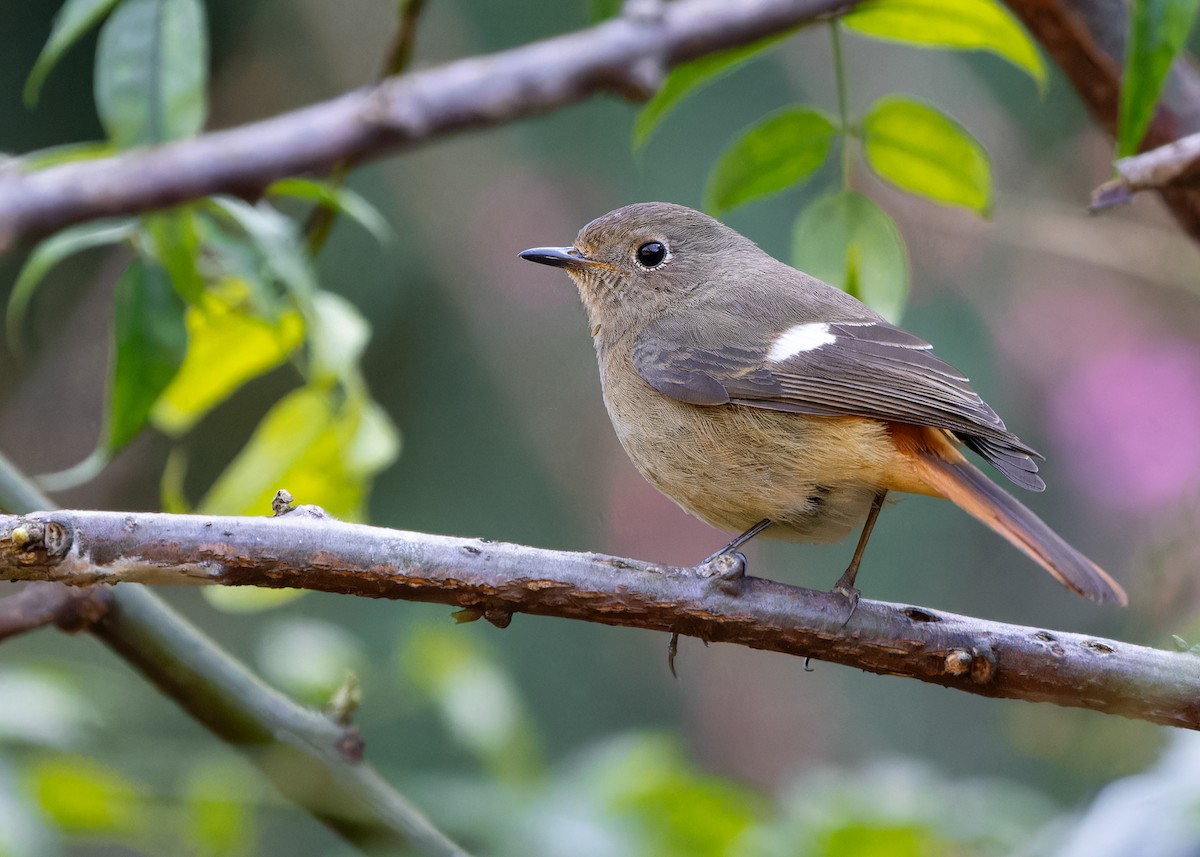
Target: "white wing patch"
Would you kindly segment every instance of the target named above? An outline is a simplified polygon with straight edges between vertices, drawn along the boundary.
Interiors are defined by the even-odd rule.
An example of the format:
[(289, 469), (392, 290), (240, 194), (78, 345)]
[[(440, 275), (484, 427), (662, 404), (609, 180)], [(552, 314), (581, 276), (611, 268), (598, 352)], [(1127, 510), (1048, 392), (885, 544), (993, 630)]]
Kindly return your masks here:
[(768, 360), (772, 362), (784, 361), (800, 353), (813, 350), (833, 343), (838, 338), (831, 332), (829, 323), (800, 323), (781, 333), (772, 346), (768, 354)]

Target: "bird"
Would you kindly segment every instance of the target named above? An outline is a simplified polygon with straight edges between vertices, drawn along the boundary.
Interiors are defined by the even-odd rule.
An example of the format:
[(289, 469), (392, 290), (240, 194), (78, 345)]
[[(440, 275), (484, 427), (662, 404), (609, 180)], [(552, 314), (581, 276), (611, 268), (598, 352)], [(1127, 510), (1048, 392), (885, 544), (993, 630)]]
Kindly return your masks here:
[(720, 529), (740, 534), (705, 562), (734, 551), (757, 534), (805, 542), (838, 542), (861, 525), (854, 557), (833, 588), (850, 600), (851, 616), (858, 601), (857, 575), (872, 529), (889, 492), (913, 493), (947, 499), (1012, 543), (1069, 589), (1095, 602), (1128, 603), (1122, 586), (966, 458), (969, 449), (1022, 489), (1044, 491), (1035, 460), (1043, 457), (1013, 434), (958, 370), (934, 354), (930, 343), (892, 324), (851, 295), (769, 256), (750, 239), (701, 212), (672, 203), (643, 202), (616, 209), (586, 224), (571, 246), (536, 247), (519, 253), (524, 260), (565, 269), (577, 288), (590, 325), (606, 408), (620, 444), (643, 477), (688, 512)]

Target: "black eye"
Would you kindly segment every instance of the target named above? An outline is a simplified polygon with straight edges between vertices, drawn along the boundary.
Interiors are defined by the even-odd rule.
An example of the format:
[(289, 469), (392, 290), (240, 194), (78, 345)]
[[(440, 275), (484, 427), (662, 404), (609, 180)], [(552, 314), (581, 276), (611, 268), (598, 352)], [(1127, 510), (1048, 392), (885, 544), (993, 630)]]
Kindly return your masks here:
[(640, 264), (647, 268), (656, 268), (663, 264), (667, 256), (667, 248), (663, 243), (656, 241), (651, 241), (643, 244), (637, 249), (636, 254), (637, 259)]

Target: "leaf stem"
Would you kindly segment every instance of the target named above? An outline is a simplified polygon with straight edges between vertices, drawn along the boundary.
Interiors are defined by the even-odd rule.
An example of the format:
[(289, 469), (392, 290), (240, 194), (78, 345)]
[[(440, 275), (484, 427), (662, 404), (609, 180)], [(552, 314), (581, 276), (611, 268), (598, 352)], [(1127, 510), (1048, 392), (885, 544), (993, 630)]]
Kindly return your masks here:
[(848, 121), (846, 76), (843, 56), (840, 27), (839, 23), (836, 19), (831, 22), (831, 35), (838, 107), (842, 136), (842, 161), (843, 183), (845, 189), (851, 189), (852, 165), (850, 147), (850, 126)]
[[(379, 74), (379, 80), (400, 74), (407, 69), (412, 57), (418, 21), (426, 0), (401, 0), (398, 4), (399, 27), (393, 37)], [(328, 238), (338, 214), (336, 206), (328, 203), (318, 203), (310, 213), (303, 230), (310, 255), (315, 258)], [(328, 180), (335, 188), (344, 186), (351, 170), (358, 159), (344, 157), (332, 166)]]

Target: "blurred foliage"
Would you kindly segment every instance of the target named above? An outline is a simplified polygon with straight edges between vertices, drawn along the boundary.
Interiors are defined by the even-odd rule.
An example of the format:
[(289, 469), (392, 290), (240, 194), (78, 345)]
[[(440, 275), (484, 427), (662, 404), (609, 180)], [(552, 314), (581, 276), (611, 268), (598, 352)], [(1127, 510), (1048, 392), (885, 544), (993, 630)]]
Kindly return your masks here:
[[(1170, 765), (1193, 751), (1182, 738), (1150, 772), (1108, 785), (1089, 812), (1067, 806), (1115, 775), (1145, 765), (1162, 733), (1035, 708), (936, 696), (922, 708), (911, 697), (938, 692), (873, 679), (863, 706), (820, 693), (818, 722), (806, 722), (790, 683), (808, 676), (771, 672), (769, 697), (741, 699), (736, 669), (673, 685), (646, 664), (644, 638), (606, 628), (553, 629), (535, 620), (506, 632), (503, 650), (480, 624), (460, 627), (411, 609), (384, 614), (290, 591), (205, 589), (206, 602), (236, 615), (290, 604), (270, 617), (206, 617), (210, 626), (285, 692), (318, 707), (361, 686), (368, 756), (447, 832), (481, 853), (501, 855), (727, 855), (731, 857), (926, 857), (1064, 853), (1065, 843), (1084, 842), (1093, 856), (1122, 838), (1089, 832), (1115, 799), (1142, 809), (1143, 821), (1120, 816), (1143, 853), (1167, 854), (1160, 843), (1198, 841), (1199, 765)], [(539, 433), (520, 420), (569, 409), (572, 386), (548, 387), (515, 350), (488, 351), (478, 330), (508, 326), (528, 343), (554, 337), (550, 297), (503, 294), (521, 309), (506, 316), (485, 288), (465, 299), (452, 291), (457, 280), (503, 281), (497, 259), (527, 211), (491, 210), (461, 190), (510, 181), (537, 204), (535, 176), (590, 205), (630, 167), (612, 137), (629, 140), (624, 108), (602, 105), (566, 133), (555, 116), (531, 139), (503, 137), (487, 157), (454, 149), (449, 170), (428, 153), (413, 154), (401, 203), (381, 200), (375, 172), (356, 190), (305, 176), (276, 182), (259, 201), (211, 198), (141, 216), (77, 225), (41, 241), (13, 274), (6, 322), (10, 349), (22, 348), (43, 282), (79, 271), (79, 256), (103, 248), (119, 263), (103, 420), (92, 456), (47, 484), (61, 489), (98, 475), (154, 429), (169, 447), (159, 493), (169, 511), (265, 515), (278, 487), (339, 517), (365, 519), (372, 488), (401, 450), (393, 412), (427, 440), (403, 460), (384, 519), (409, 526), (432, 520), (521, 540), (572, 543), (587, 526), (572, 521), (566, 481), (536, 453), (566, 442), (564, 457), (595, 445), (596, 433), (560, 422)], [(716, 214), (758, 202), (760, 231), (778, 230), (797, 264), (898, 320), (909, 302), (909, 249), (884, 204), (900, 207), (892, 190), (988, 217), (1000, 174), (983, 145), (952, 115), (966, 115), (944, 87), (927, 99), (847, 82), (859, 61), (842, 55), (842, 34), (922, 50), (987, 51), (1018, 71), (993, 91), (1028, 110), (1030, 80), (1045, 94), (1050, 78), (1036, 46), (997, 0), (868, 0), (827, 30), (833, 111), (800, 85), (766, 86), (761, 61), (814, 32), (784, 34), (680, 65), (632, 120), (632, 147), (649, 168), (618, 191), (698, 197)], [(25, 654), (0, 670), (0, 857), (103, 853), (230, 855), (340, 852), (330, 837), (281, 801), (253, 769), (109, 662), (5, 645)], [(241, 47), (255, 57), (228, 88), (257, 111), (262, 64), (277, 63), (284, 110), (294, 97), (317, 98), (296, 70), (321, 69), (325, 56), (278, 59), (324, 4), (240, 4), (208, 0), (66, 0), (39, 55), (28, 54), (23, 101), (40, 106), (89, 77), (100, 141), (49, 144), (15, 160), (26, 171), (198, 134), (209, 112), (209, 64), (243, 37), (248, 6), (275, 8), (280, 48)], [(1136, 148), (1196, 12), (1196, 0), (1134, 0), (1120, 151)], [(451, 37), (482, 51), (619, 13), (617, 0), (573, 4), (476, 4)], [(786, 723), (788, 771), (773, 789), (734, 777), (728, 759), (769, 714)], [(921, 323), (952, 315), (942, 340), (969, 350), (986, 337), (981, 323), (947, 302), (922, 307)], [(314, 206), (327, 206), (352, 225), (318, 257), (302, 225)], [(732, 136), (703, 180), (672, 173), (688, 150)], [(830, 720), (843, 728), (841, 770), (796, 762), (823, 751)], [(971, 543), (937, 533), (911, 537), (956, 565)], [(683, 739), (706, 716), (721, 722), (735, 750)], [(965, 774), (978, 766), (1038, 781), (1037, 789)], [(1055, 146), (1067, 125), (1060, 102), (1045, 109)], [(531, 151), (537, 167), (513, 168), (502, 146)], [(969, 586), (931, 575), (923, 553), (919, 587)], [(468, 250), (474, 241), (489, 253), (482, 274)], [(431, 1), (432, 13), (454, 19), (456, 5)], [(881, 183), (870, 185), (853, 169), (859, 159)], [(749, 752), (741, 770), (774, 762)], [(991, 575), (979, 575), (980, 598), (991, 598)], [(897, 746), (932, 763), (895, 760)], [(1052, 164), (1078, 159), (1073, 151), (1046, 154)], [(462, 178), (451, 190), (436, 183), (447, 173)], [(533, 512), (520, 499), (551, 498)], [(1002, 268), (994, 251), (978, 267)], [(452, 441), (438, 435), (466, 423)]]
[[(801, 236), (825, 214), (837, 213), (841, 224), (823, 231), (818, 239), (794, 241), (793, 264), (849, 291), (895, 322), (902, 315), (907, 293), (907, 257), (900, 234), (888, 214), (853, 190), (849, 140), (860, 139), (867, 162), (881, 178), (914, 195), (949, 205), (961, 205), (987, 217), (992, 195), (991, 168), (986, 150), (959, 124), (933, 105), (898, 95), (880, 97), (860, 119), (851, 119), (838, 21), (830, 25), (837, 76), (838, 120), (806, 105), (784, 108), (742, 133), (722, 154), (709, 178), (705, 204), (713, 215), (807, 182), (826, 159), (836, 137), (842, 140), (841, 185), (800, 213), (794, 232)], [(1024, 70), (1043, 88), (1047, 74), (1035, 44), (999, 0), (868, 0), (844, 17), (844, 26), (857, 34), (927, 48), (989, 50)], [(643, 145), (656, 125), (681, 98), (756, 57), (785, 37), (776, 37), (753, 45), (712, 55), (681, 66), (669, 75), (660, 92), (639, 112), (634, 131), (635, 146)], [(861, 257), (872, 250), (859, 237), (881, 239), (880, 265)]]
[(1153, 117), (1156, 104), (1173, 63), (1185, 44), (1195, 22), (1200, 3), (1196, 0), (1132, 0), (1130, 11), (1131, 20), (1128, 49), (1126, 53), (1117, 137), (1117, 157), (1125, 157), (1136, 153)]
[(802, 212), (795, 224), (793, 234), (793, 257), (805, 259), (805, 271), (856, 296), (894, 322), (902, 315), (908, 288), (908, 267), (904, 243), (893, 220), (868, 197), (853, 191), (846, 191), (821, 198)]
[(833, 142), (839, 132), (833, 120), (815, 108), (800, 106), (786, 108), (768, 117), (747, 131), (726, 150), (712, 172), (706, 197), (706, 207), (715, 214), (804, 181), (825, 162)]
[(671, 71), (655, 94), (640, 110), (633, 124), (633, 145), (635, 149), (644, 146), (657, 126), (683, 98), (732, 73), (745, 63), (762, 55), (765, 50), (786, 38), (787, 34), (772, 36), (751, 44), (715, 52), (680, 65)]
[(842, 18), (846, 27), (861, 34), (901, 43), (938, 48), (989, 51), (1005, 59), (1029, 74), (1042, 90), (1046, 86), (1047, 72), (1039, 50), (1010, 11), (1003, 4), (987, 0), (865, 0)]
[[(176, 440), (184, 436), (209, 410), (290, 356), (307, 385), (269, 412), (228, 470), (214, 480), (199, 510), (231, 514), (263, 513), (283, 479), (309, 503), (326, 506), (337, 516), (362, 519), (369, 482), (398, 455), (397, 436), (389, 418), (373, 401), (357, 367), (370, 332), (364, 319), (348, 303), (322, 291), (297, 223), (274, 208), (269, 198), (293, 198), (330, 206), (385, 240), (391, 235), (382, 216), (354, 192), (310, 179), (288, 179), (273, 186), (259, 205), (219, 198), (119, 221), (83, 224), (46, 239), (31, 254), (9, 298), (8, 330), (15, 345), (32, 294), (50, 270), (73, 253), (105, 244), (124, 242), (134, 254), (118, 286), (105, 426), (94, 453), (75, 467), (43, 478), (44, 487), (60, 490), (91, 480), (151, 422)], [(26, 101), (35, 103), (42, 85), (65, 51), (91, 28), (99, 25), (94, 74), (96, 109), (108, 136), (108, 147), (62, 152), (63, 157), (77, 158), (192, 136), (200, 131), (207, 115), (209, 62), (206, 11), (200, 0), (123, 0), (119, 4), (72, 1), (61, 8), (48, 42), (27, 80)], [(62, 159), (35, 152), (24, 160), (28, 169), (44, 168)], [(187, 501), (176, 491), (173, 504), (179, 512)]]
[(992, 183), (990, 163), (986, 152), (961, 126), (931, 105), (904, 96), (888, 96), (875, 102), (863, 120), (863, 148), (867, 162), (881, 178), (910, 193), (950, 205), (960, 205), (986, 216), (991, 204)]

